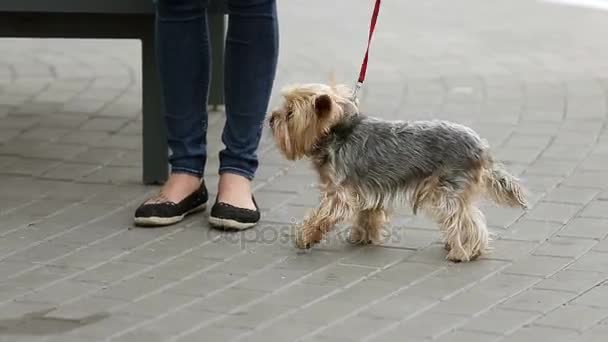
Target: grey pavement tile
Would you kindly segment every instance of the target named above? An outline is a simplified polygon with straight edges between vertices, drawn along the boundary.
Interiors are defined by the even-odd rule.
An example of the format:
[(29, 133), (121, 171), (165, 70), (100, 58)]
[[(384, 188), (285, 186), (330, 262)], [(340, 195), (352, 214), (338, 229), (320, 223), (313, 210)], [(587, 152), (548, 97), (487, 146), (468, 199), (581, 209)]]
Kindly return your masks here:
[(598, 189), (602, 189), (608, 187), (608, 172), (604, 171), (576, 171), (567, 178), (565, 180), (563, 184), (570, 186), (591, 188)]
[(578, 258), (591, 249), (598, 241), (564, 237), (552, 237), (540, 246), (533, 254), (536, 255), (555, 256), (564, 257)]
[(272, 319), (275, 319), (293, 309), (293, 307), (279, 304), (262, 302), (249, 306), (246, 308), (235, 311), (216, 323), (217, 325), (222, 326), (231, 327), (239, 329), (254, 329), (266, 322)]
[(578, 337), (580, 337), (578, 341), (591, 342), (600, 342), (604, 341), (608, 332), (608, 325), (604, 324), (600, 324), (593, 327), (583, 333)]
[(409, 250), (386, 248), (378, 248), (374, 246), (363, 248), (357, 253), (342, 260), (340, 264), (350, 265), (354, 265), (374, 267), (384, 267), (395, 262), (406, 258), (412, 255), (414, 252)]
[(529, 255), (516, 261), (510, 266), (505, 269), (504, 272), (510, 274), (516, 274), (534, 276), (546, 276), (558, 271), (565, 267), (569, 264), (573, 262), (573, 258), (565, 257), (546, 256), (536, 255)]
[(588, 306), (602, 308), (608, 308), (608, 286), (604, 283), (593, 287), (588, 290), (589, 291), (584, 292), (578, 297), (571, 302), (574, 304)]
[(97, 131), (86, 131), (74, 130), (58, 139), (60, 141), (72, 144), (81, 144), (90, 146), (98, 143), (110, 137), (110, 133)]
[(202, 298), (192, 305), (188, 306), (188, 310), (195, 311), (210, 311), (220, 313), (231, 313), (232, 310), (240, 309), (241, 306), (246, 305), (258, 299), (265, 294), (265, 292), (241, 288), (230, 287), (208, 296)]
[(576, 163), (570, 161), (566, 161), (543, 159), (542, 158), (537, 160), (528, 167), (525, 174), (533, 174), (555, 176), (559, 176), (563, 177), (568, 175), (572, 173), (576, 166)]
[(115, 132), (125, 125), (126, 121), (122, 119), (95, 117), (91, 119), (82, 125), (80, 129), (87, 131), (98, 131), (111, 132)]
[(525, 325), (531, 322), (535, 319), (540, 316), (540, 314), (531, 312), (500, 309), (494, 309), (487, 311), (478, 316), (473, 318), (460, 329), (471, 331), (478, 331), (498, 334), (503, 335), (516, 330)]
[(581, 209), (580, 205), (546, 202), (539, 202), (526, 216), (527, 218), (537, 220), (543, 220), (565, 224)]
[(74, 330), (69, 333), (70, 336), (85, 337), (96, 339), (101, 339), (105, 338), (112, 332), (123, 330), (146, 320), (146, 316), (122, 315), (109, 315), (109, 316), (97, 322), (79, 328)]
[(180, 339), (179, 341), (184, 342), (208, 341), (227, 341), (232, 339), (248, 331), (249, 330), (244, 329), (240, 329), (224, 327), (213, 325), (212, 326), (206, 327), (196, 331), (191, 334)]
[(116, 311), (127, 314), (155, 317), (193, 302), (196, 298), (195, 297), (173, 294), (172, 293), (160, 292), (160, 293), (151, 295), (133, 302), (132, 303), (128, 303)]
[(5, 129), (19, 129), (24, 130), (32, 127), (38, 124), (41, 118), (37, 116), (24, 116), (10, 115), (0, 119), (0, 128)]
[(10, 276), (11, 283), (28, 288), (34, 289), (43, 287), (49, 283), (63, 279), (76, 273), (79, 269), (50, 265), (46, 265), (35, 268), (33, 268), (34, 264), (30, 264), (29, 267), (25, 267), (18, 272), (14, 272), (13, 274), (6, 274), (7, 280)]
[(565, 269), (538, 283), (535, 287), (541, 289), (546, 289), (562, 291), (568, 291), (576, 293), (581, 293), (595, 286), (608, 278), (607, 273), (579, 271), (569, 269)]
[(141, 182), (142, 172), (141, 167), (130, 167), (108, 166), (104, 166), (85, 176), (82, 180), (84, 182), (118, 184), (133, 184)]
[(541, 148), (537, 146), (533, 148), (517, 148), (513, 147), (505, 148), (501, 148), (496, 150), (496, 159), (506, 163), (513, 163), (530, 164), (536, 160), (539, 156), (541, 152)]
[(332, 265), (325, 269), (315, 273), (302, 281), (305, 284), (310, 284), (322, 286), (332, 286), (338, 288), (347, 285), (352, 282), (359, 280), (371, 274), (374, 270), (366, 267), (362, 267), (346, 265)]
[(558, 234), (559, 236), (578, 237), (584, 238), (603, 239), (608, 235), (608, 220), (600, 218), (589, 218), (577, 217), (570, 221)]
[[(272, 294), (273, 295), (261, 302), (264, 303), (281, 306), (299, 307), (323, 296), (329, 295), (336, 290), (334, 287), (299, 283), (295, 283), (279, 291)], [(263, 290), (273, 290), (282, 285), (279, 284), (273, 288), (269, 286)]]
[(603, 239), (605, 240), (601, 240), (598, 244), (594, 246), (593, 251), (600, 252), (608, 252), (608, 239)]
[[(105, 283), (111, 283), (132, 275), (134, 273), (140, 271), (146, 267), (146, 265), (132, 263), (111, 261), (92, 269), (82, 272), (73, 279), (76, 281), (98, 283), (98, 284)], [(65, 264), (65, 261), (61, 262)]]
[(107, 101), (96, 99), (88, 99), (74, 98), (64, 104), (62, 108), (62, 112), (71, 113), (77, 115), (84, 114), (82, 115), (94, 114), (99, 112), (107, 105)]
[(381, 246), (396, 248), (403, 248), (420, 250), (435, 242), (441, 241), (441, 234), (439, 229), (434, 230), (414, 229), (402, 229), (397, 227), (391, 230), (390, 236), (386, 240), (382, 242)]
[(126, 135), (121, 135), (115, 134), (103, 140), (91, 144), (96, 147), (115, 148), (130, 150), (137, 150), (142, 148), (142, 139), (140, 136)]
[(573, 270), (590, 271), (605, 272), (608, 268), (608, 254), (594, 251), (590, 251), (573, 263), (571, 267)]
[[(379, 336), (380, 340), (399, 340), (413, 338), (421, 338), (419, 337), (431, 338), (435, 336), (451, 330), (454, 327), (466, 321), (466, 316), (439, 313), (430, 311), (427, 311), (403, 322), (391, 330)], [(372, 341), (376, 341), (378, 339), (372, 339)]]
[(21, 135), (22, 134), (21, 130), (10, 128), (0, 128), (0, 143), (11, 143), (11, 140)]
[(548, 290), (530, 289), (515, 296), (506, 301), (499, 306), (500, 308), (535, 312), (542, 313), (546, 313), (558, 307), (576, 297), (575, 294), (568, 292)]
[(551, 191), (545, 196), (544, 200), (551, 202), (567, 203), (576, 204), (587, 204), (596, 196), (599, 191), (594, 189), (584, 188), (580, 188), (564, 186), (559, 186), (561, 187), (556, 188)]
[(366, 335), (390, 325), (391, 324), (397, 321), (389, 319), (367, 316), (356, 315), (346, 319), (341, 322), (321, 331), (318, 335), (321, 335), (333, 338), (339, 341), (342, 339), (351, 340), (355, 341)]
[(509, 342), (535, 342), (541, 340), (550, 340), (553, 342), (569, 342), (576, 341), (573, 339), (577, 332), (547, 327), (531, 326), (529, 327), (525, 327), (517, 331), (503, 339), (500, 341)]
[(47, 170), (39, 176), (44, 179), (67, 180), (65, 181), (72, 180), (76, 181), (96, 171), (99, 167), (99, 166), (87, 164), (67, 163), (60, 163), (48, 170)]
[(52, 128), (60, 128), (74, 130), (90, 118), (86, 115), (77, 115), (61, 113), (54, 113), (50, 115), (40, 116), (38, 121), (39, 127)]
[(78, 163), (92, 164), (96, 166), (110, 163), (112, 160), (116, 160), (125, 153), (122, 149), (100, 148), (90, 148), (73, 157), (71, 161)]
[(496, 341), (501, 337), (499, 336), (481, 332), (455, 330), (443, 335), (436, 339), (437, 341), (442, 342), (466, 342), (464, 341), (473, 342), (489, 342)]
[(216, 317), (217, 313), (200, 311), (196, 312), (187, 310), (178, 310), (163, 316), (163, 317), (144, 325), (141, 327), (135, 330), (135, 332), (145, 332), (163, 335), (174, 335), (196, 326), (201, 323)]
[(584, 217), (588, 217), (608, 219), (608, 201), (593, 201), (587, 206), (582, 211), (578, 216)]
[[(231, 284), (243, 279), (244, 275), (240, 274), (222, 272), (218, 270), (219, 271), (209, 271), (194, 277), (181, 281), (170, 288), (167, 292), (184, 295), (193, 296), (198, 296), (202, 297), (207, 295), (210, 292), (225, 288)], [(238, 288), (244, 292), (251, 292), (262, 293), (262, 291), (257, 291), (242, 288)], [(202, 304), (197, 310), (204, 310)], [(170, 280), (169, 280), (162, 281), (169, 284)], [(157, 283), (160, 279), (156, 279)]]
[(591, 147), (583, 146), (573, 146), (570, 144), (563, 144), (559, 145), (553, 144), (543, 151), (541, 157), (543, 158), (559, 160), (564, 160), (579, 161), (583, 160), (585, 155), (591, 150)]
[[(534, 241), (543, 241), (552, 235), (563, 227), (563, 225), (559, 223), (540, 220), (535, 220), (524, 217), (511, 226), (506, 231), (501, 234), (502, 238), (511, 240)], [(493, 244), (497, 242), (494, 240)], [(577, 219), (573, 219), (574, 222)]]
[(531, 174), (526, 174), (524, 177), (524, 185), (527, 190), (533, 194), (543, 193), (547, 193), (551, 191), (559, 184), (563, 181), (563, 178), (558, 176), (537, 175)]
[(578, 305), (567, 305), (560, 307), (534, 322), (535, 325), (550, 326), (563, 329), (565, 328), (574, 329), (579, 331), (583, 331), (608, 317), (608, 308), (597, 308)]
[[(513, 133), (508, 139), (505, 143), (505, 147), (522, 148), (538, 148), (546, 145), (550, 142), (551, 138), (550, 136), (540, 134), (540, 135), (523, 134), (517, 133)], [(500, 128), (504, 129), (502, 125), (499, 125)]]
[(0, 173), (15, 175), (28, 176), (34, 177), (39, 176), (48, 170), (60, 164), (60, 162), (51, 160), (43, 159), (39, 159), (23, 158), (19, 157), (12, 162), (6, 165), (0, 169)]
[(30, 293), (23, 297), (26, 300), (36, 302), (48, 302), (58, 304), (69, 300), (75, 297), (87, 294), (98, 289), (100, 285), (98, 284), (79, 282), (69, 280), (65, 281), (57, 282), (49, 286), (48, 285), (40, 290)]
[(79, 298), (70, 298), (68, 302), (60, 303), (52, 310), (46, 316), (54, 318), (70, 320), (77, 320), (92, 315), (103, 313), (110, 313), (112, 308), (124, 304), (124, 302), (119, 300), (99, 297), (84, 296)]
[(516, 260), (526, 256), (539, 245), (537, 241), (526, 241), (502, 239), (492, 240), (490, 244), (491, 250), (480, 256), (480, 259), (512, 260)]
[(66, 128), (42, 127), (38, 127), (26, 131), (21, 134), (21, 138), (36, 141), (54, 141), (67, 134), (70, 130)]

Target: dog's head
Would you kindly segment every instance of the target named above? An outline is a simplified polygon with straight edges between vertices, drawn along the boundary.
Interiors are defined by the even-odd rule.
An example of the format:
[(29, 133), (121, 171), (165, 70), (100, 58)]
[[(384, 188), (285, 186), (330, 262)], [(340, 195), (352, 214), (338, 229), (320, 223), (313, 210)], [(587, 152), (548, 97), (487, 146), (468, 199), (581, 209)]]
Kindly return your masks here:
[(350, 98), (352, 93), (348, 87), (341, 85), (333, 86), (315, 83), (310, 84), (294, 85), (285, 88), (282, 92), (283, 103), (269, 114), (267, 119), (277, 145), (284, 156), (289, 160), (293, 160), (308, 156), (317, 141), (326, 134), (337, 121), (345, 115), (358, 113), (358, 103)]

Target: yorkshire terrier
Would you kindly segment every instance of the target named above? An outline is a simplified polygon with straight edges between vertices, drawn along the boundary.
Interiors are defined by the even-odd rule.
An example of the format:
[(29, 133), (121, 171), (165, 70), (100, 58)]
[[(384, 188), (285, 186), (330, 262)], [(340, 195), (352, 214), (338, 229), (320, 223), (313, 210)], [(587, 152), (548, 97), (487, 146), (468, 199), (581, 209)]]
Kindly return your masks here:
[(435, 220), (441, 229), (449, 260), (460, 262), (473, 260), (488, 249), (489, 237), (484, 216), (474, 202), (481, 194), (502, 206), (527, 208), (525, 190), (514, 177), (492, 158), (488, 143), (470, 128), (456, 123), (438, 120), (426, 121), (389, 121), (361, 114), (357, 101), (351, 98), (351, 90), (344, 85), (304, 84), (288, 87), (282, 91), (283, 104), (268, 115), (268, 123), (279, 150), (289, 161), (309, 157), (320, 178), (321, 197), (319, 206), (306, 217), (296, 233), (296, 245), (300, 248), (308, 248), (321, 241), (334, 225), (348, 219), (355, 219), (348, 239), (354, 243), (381, 243), (385, 235), (386, 224), (394, 206), (409, 202), (414, 213), (423, 212)]

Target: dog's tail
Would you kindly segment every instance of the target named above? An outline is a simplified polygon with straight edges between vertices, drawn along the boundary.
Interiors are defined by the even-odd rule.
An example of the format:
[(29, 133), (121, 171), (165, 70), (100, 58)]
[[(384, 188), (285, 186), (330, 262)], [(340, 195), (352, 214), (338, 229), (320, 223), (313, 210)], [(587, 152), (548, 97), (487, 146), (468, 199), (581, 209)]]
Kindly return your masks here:
[(490, 163), (491, 166), (484, 172), (483, 180), (486, 191), (490, 198), (496, 202), (497, 204), (512, 207), (519, 207), (523, 209), (527, 209), (528, 205), (526, 197), (526, 190), (523, 188), (518, 179), (505, 170), (502, 165), (495, 163)]

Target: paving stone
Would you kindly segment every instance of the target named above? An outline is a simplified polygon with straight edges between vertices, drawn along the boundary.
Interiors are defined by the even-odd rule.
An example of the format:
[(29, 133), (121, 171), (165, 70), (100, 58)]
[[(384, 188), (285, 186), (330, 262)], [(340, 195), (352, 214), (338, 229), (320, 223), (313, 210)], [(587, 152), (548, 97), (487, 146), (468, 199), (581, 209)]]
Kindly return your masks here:
[[(507, 229), (502, 235), (503, 238), (511, 240), (536, 241), (543, 241), (562, 228), (562, 224), (555, 222), (550, 222), (546, 221), (529, 219), (526, 217), (518, 221)], [(500, 242), (500, 240), (492, 242), (495, 244)], [(578, 219), (574, 218), (570, 224)]]
[(571, 258), (550, 256), (532, 255), (518, 260), (504, 270), (505, 273), (535, 276), (542, 276), (554, 273), (565, 267), (573, 261)]
[(535, 288), (564, 291), (568, 291), (576, 293), (581, 293), (607, 279), (608, 275), (604, 273), (596, 272), (576, 271), (578, 270), (565, 269), (557, 273), (537, 284)]
[(544, 199), (545, 200), (551, 202), (567, 203), (576, 204), (587, 204), (597, 195), (598, 191), (594, 189), (560, 186), (549, 193)]
[(557, 203), (545, 202), (541, 202), (526, 216), (530, 219), (539, 220), (543, 220), (565, 224), (582, 208), (578, 205)]
[(500, 308), (534, 312), (542, 313), (546, 313), (565, 303), (574, 297), (573, 293), (558, 291), (534, 289), (530, 289), (515, 296), (505, 302), (499, 306)]
[(591, 249), (597, 242), (593, 240), (579, 239), (573, 238), (553, 237), (541, 245), (533, 254), (538, 255), (564, 257), (578, 258)]
[(596, 324), (608, 316), (608, 308), (596, 308), (578, 305), (566, 305), (561, 307), (560, 307), (534, 322), (535, 325), (550, 326), (563, 329), (568, 328), (582, 331)]
[(608, 219), (608, 201), (594, 201), (587, 206), (580, 214), (581, 217), (586, 217), (601, 218)]
[(608, 308), (608, 287), (605, 283), (601, 285), (595, 286), (587, 291), (582, 293), (581, 296), (573, 300), (572, 304), (582, 305), (603, 308)]
[(338, 339), (357, 340), (364, 336), (383, 328), (395, 322), (394, 320), (379, 319), (374, 317), (357, 315), (339, 323), (321, 332), (322, 335)]
[(574, 270), (588, 271), (605, 272), (608, 267), (608, 261), (607, 254), (605, 253), (590, 251), (573, 263), (571, 267)]
[(372, 341), (379, 340), (397, 340), (405, 338), (419, 338), (423, 337), (427, 338), (435, 336), (448, 331), (453, 327), (461, 323), (467, 319), (463, 316), (446, 314), (431, 312), (426, 312), (403, 322), (392, 330), (380, 336), (380, 339), (372, 339)]
[(442, 342), (462, 342), (466, 341), (473, 342), (489, 342), (498, 340), (499, 336), (489, 334), (480, 332), (462, 331), (453, 331), (441, 336), (435, 340)]
[(557, 329), (549, 327), (532, 326), (530, 327), (525, 327), (508, 336), (500, 341), (511, 342), (532, 342), (537, 341), (543, 339), (550, 339), (551, 341), (562, 342), (571, 342), (576, 333), (572, 331), (566, 331), (562, 329)]
[(571, 220), (558, 234), (559, 236), (576, 237), (585, 238), (604, 239), (608, 234), (608, 220), (603, 219), (599, 218), (578, 218), (578, 217)]
[(172, 310), (182, 306), (193, 302), (197, 298), (193, 297), (162, 292), (160, 293), (151, 295), (133, 302), (121, 307), (119, 311), (130, 314), (145, 316), (155, 317), (164, 313), (169, 310)]
[(365, 267), (361, 267), (345, 265), (335, 265), (318, 272), (303, 280), (303, 283), (324, 286), (328, 286), (341, 287), (367, 276), (373, 272), (373, 269)]
[(478, 331), (503, 335), (516, 330), (535, 320), (540, 314), (524, 311), (519, 311), (500, 309), (492, 309), (474, 318), (468, 323), (461, 328), (462, 329), (468, 331)]

